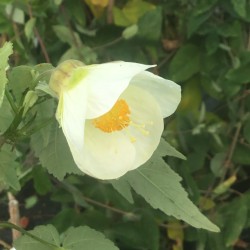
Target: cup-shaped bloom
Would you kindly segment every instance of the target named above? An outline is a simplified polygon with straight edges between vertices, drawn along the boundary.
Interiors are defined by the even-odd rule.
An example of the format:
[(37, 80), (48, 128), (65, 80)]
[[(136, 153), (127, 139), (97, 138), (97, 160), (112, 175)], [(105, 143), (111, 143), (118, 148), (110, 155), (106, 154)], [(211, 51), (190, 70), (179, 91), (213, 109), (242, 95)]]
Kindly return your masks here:
[(181, 98), (181, 91), (180, 86), (173, 82), (162, 78), (144, 70), (154, 66), (125, 62), (113, 62), (101, 64), (85, 66), (81, 62), (73, 60), (68, 60), (59, 65), (55, 70), (51, 77), (50, 84), (51, 89), (55, 91), (58, 96), (59, 100), (56, 117), (61, 126), (68, 143), (75, 162), (81, 171), (93, 177), (100, 179), (113, 179), (118, 178), (127, 172), (137, 168), (147, 161), (151, 156), (159, 144), (164, 125), (163, 118), (169, 116), (176, 110)]

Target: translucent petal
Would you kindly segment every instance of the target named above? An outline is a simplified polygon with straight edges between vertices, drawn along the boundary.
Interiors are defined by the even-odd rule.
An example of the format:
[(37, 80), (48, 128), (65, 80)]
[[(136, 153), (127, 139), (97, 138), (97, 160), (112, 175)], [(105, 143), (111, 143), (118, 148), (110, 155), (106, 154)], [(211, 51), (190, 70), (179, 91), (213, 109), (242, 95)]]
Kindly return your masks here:
[(162, 113), (159, 105), (154, 97), (149, 93), (141, 88), (130, 85), (123, 93), (120, 98), (125, 99), (130, 108), (131, 114), (131, 119), (132, 123), (128, 128), (121, 131), (131, 139), (131, 144), (135, 147), (136, 155), (134, 163), (131, 169), (135, 169), (147, 161), (151, 157), (153, 153), (156, 149), (160, 141), (161, 135), (163, 131), (164, 126)]
[(75, 71), (84, 70), (88, 73), (83, 75), (85, 75), (80, 84), (84, 84), (87, 85), (88, 91), (88, 100), (86, 118), (91, 119), (95, 118), (109, 111), (115, 103), (120, 95), (127, 87), (134, 76), (152, 66), (135, 63), (125, 62), (110, 62), (112, 63), (107, 63), (96, 65), (85, 66)]
[(75, 87), (67, 91), (63, 91), (60, 97), (58, 108), (57, 117), (61, 125), (65, 136), (69, 145), (74, 158), (75, 158), (75, 154), (82, 153), (84, 146), (84, 130), (85, 120), (87, 105), (87, 96), (86, 85), (76, 85)]
[(171, 81), (158, 76), (146, 71), (137, 75), (132, 79), (131, 84), (132, 84), (146, 90), (153, 95), (159, 104), (162, 111), (163, 117), (166, 117), (171, 115), (176, 109), (181, 99), (181, 90), (180, 86), (175, 83)]
[(84, 139), (85, 148), (81, 155), (78, 155), (75, 159), (78, 166), (82, 171), (93, 177), (100, 179), (114, 179), (118, 178), (123, 175), (130, 170), (135, 158), (135, 150), (129, 139), (120, 132), (106, 133), (94, 127), (91, 121), (87, 121), (85, 129), (85, 141)]

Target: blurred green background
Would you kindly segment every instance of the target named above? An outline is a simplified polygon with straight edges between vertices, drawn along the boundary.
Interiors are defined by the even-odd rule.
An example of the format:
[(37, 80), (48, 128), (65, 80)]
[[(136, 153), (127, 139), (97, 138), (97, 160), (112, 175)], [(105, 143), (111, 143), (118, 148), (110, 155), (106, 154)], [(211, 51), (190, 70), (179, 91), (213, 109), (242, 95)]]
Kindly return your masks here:
[[(173, 158), (166, 159), (172, 168), (183, 177), (182, 183), (189, 194), (190, 199), (215, 223), (220, 226), (222, 232), (217, 234), (195, 229), (153, 209), (140, 197), (134, 194), (136, 203), (132, 206), (110, 186), (102, 182), (98, 183), (89, 177), (67, 176), (70, 187), (63, 186), (40, 167), (33, 168), (32, 152), (25, 159), (27, 173), (21, 179), (21, 191), (14, 192), (20, 203), (21, 214), (26, 222), (28, 230), (39, 224), (52, 223), (61, 233), (70, 226), (88, 225), (102, 232), (117, 244), (121, 250), (145, 249), (150, 250), (213, 250), (250, 249), (250, 180), (250, 88), (250, 0), (80, 0), (0, 0), (0, 46), (6, 41), (14, 42), (14, 53), (11, 58), (11, 66), (51, 63), (55, 66), (62, 61), (68, 59), (77, 59), (89, 64), (120, 60), (149, 64), (157, 64), (153, 72), (182, 85), (182, 101), (176, 113), (165, 121), (166, 127), (163, 137), (187, 157), (186, 161)], [(8, 204), (5, 188), (0, 193), (0, 219), (8, 219)], [(9, 241), (7, 233), (2, 233), (1, 240)], [(18, 146), (27, 151), (27, 143), (23, 142)], [(133, 215), (140, 213), (140, 219)]]

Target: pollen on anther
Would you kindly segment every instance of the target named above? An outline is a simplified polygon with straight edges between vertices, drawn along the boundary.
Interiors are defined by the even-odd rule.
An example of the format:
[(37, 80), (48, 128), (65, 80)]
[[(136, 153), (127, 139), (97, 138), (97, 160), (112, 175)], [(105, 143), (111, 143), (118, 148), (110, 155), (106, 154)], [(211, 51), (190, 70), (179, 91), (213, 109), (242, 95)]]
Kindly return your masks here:
[(122, 99), (119, 99), (115, 104), (110, 111), (103, 115), (97, 118), (92, 121), (95, 127), (103, 131), (104, 132), (110, 133), (115, 131), (119, 131), (129, 126), (131, 121), (130, 118), (130, 110), (128, 105), (126, 101)]

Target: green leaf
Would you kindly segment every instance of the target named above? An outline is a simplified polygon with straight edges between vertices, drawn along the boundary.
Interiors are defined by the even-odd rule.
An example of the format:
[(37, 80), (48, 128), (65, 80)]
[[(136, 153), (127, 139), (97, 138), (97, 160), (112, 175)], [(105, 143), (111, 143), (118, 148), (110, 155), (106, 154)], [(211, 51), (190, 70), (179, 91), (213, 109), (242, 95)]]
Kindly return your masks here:
[(34, 187), (37, 193), (41, 195), (44, 195), (50, 191), (51, 191), (52, 187), (52, 185), (48, 175), (42, 167), (39, 166), (34, 168), (32, 174), (33, 172), (33, 177)]
[(131, 186), (127, 183), (129, 182), (122, 180), (124, 179), (119, 179), (117, 180), (113, 180), (109, 181), (116, 190), (128, 201), (132, 204), (133, 202), (134, 204), (133, 197), (131, 191)]
[(72, 47), (65, 52), (61, 57), (58, 64), (66, 60), (73, 59), (83, 61), (86, 65), (93, 64), (97, 62), (97, 55), (90, 47), (84, 46), (83, 46), (76, 48), (77, 47)]
[[(51, 244), (58, 246), (58, 250), (60, 249), (60, 238), (58, 233), (54, 226), (50, 225), (45, 225), (47, 226), (38, 226), (33, 230), (32, 230), (28, 232), (32, 234)], [(14, 242), (14, 247), (19, 250), (56, 250), (56, 248), (49, 245), (44, 244), (34, 239), (27, 235), (23, 235)]]
[(86, 226), (83, 226), (75, 228), (71, 228), (65, 233), (65, 237), (63, 241), (63, 247), (68, 250), (77, 250), (81, 249), (88, 250), (118, 250), (118, 249), (110, 240), (106, 239), (104, 235), (99, 232), (92, 229)]
[(219, 26), (217, 30), (218, 34), (219, 34), (224, 37), (235, 37), (240, 36), (242, 27), (240, 22), (236, 20), (232, 21), (234, 22), (226, 22)]
[(243, 133), (244, 137), (247, 141), (249, 144), (250, 142), (250, 117), (246, 122), (243, 129)]
[(244, 64), (235, 69), (230, 70), (225, 77), (231, 81), (236, 82), (238, 85), (248, 83), (250, 82), (250, 77), (249, 70), (250, 64), (248, 63), (249, 64)]
[(17, 157), (15, 151), (12, 150), (11, 146), (7, 145), (3, 145), (0, 152), (0, 183), (2, 183), (8, 187), (10, 187), (16, 190), (20, 190), (20, 186), (18, 178), (16, 173), (16, 169), (19, 165), (15, 160)]
[(23, 10), (20, 9), (15, 7), (11, 4), (7, 4), (5, 9), (6, 13), (11, 19), (12, 21), (20, 24), (24, 24), (25, 17), (24, 14)]
[(145, 39), (151, 41), (156, 41), (160, 39), (162, 27), (162, 9), (159, 7), (156, 8), (146, 13), (139, 19), (138, 24), (138, 37), (145, 40)]
[[(45, 167), (48, 171), (50, 173), (60, 180), (62, 180), (67, 173), (71, 173), (82, 174), (82, 173), (77, 167), (74, 161), (63, 133), (58, 124), (56, 122), (51, 126), (49, 126), (42, 132), (39, 131), (31, 136), (31, 145), (34, 150), (36, 155), (39, 159), (43, 167)], [(43, 135), (46, 133), (46, 136)]]
[(36, 92), (32, 90), (29, 90), (25, 96), (23, 103), (23, 109), (24, 107), (23, 115), (25, 115), (28, 110), (35, 104), (38, 99), (38, 96)]
[(19, 66), (12, 69), (9, 75), (9, 79), (8, 88), (12, 93), (18, 105), (20, 102), (23, 96), (27, 90), (29, 88), (32, 86), (33, 78), (32, 72), (32, 68), (33, 67), (21, 65), (23, 66)]
[(151, 213), (142, 211), (139, 219), (134, 221), (124, 221), (113, 224), (112, 230), (115, 238), (120, 242), (127, 247), (124, 249), (134, 249), (134, 246), (137, 246), (137, 249), (142, 249), (159, 250), (159, 229), (154, 217)]
[(147, 12), (155, 8), (155, 6), (145, 1), (141, 0), (131, 0), (133, 1), (128, 1), (126, 5), (121, 9), (116, 8), (116, 7), (113, 9), (114, 19), (115, 24), (119, 26), (128, 26), (134, 24), (136, 24), (140, 17), (141, 17)]
[(170, 64), (169, 71), (169, 73), (172, 79), (173, 80), (177, 82), (181, 81), (185, 81), (198, 72), (199, 72), (200, 68), (200, 58), (201, 56), (200, 51), (198, 47), (192, 44), (186, 44), (179, 49)]
[(236, 147), (232, 158), (235, 163), (240, 164), (246, 165), (249, 166), (250, 162), (250, 158), (249, 149), (248, 147), (244, 145), (238, 144)]
[(12, 113), (12, 110), (10, 105), (6, 97), (4, 97), (3, 100), (2, 105), (0, 107), (0, 134), (3, 134), (7, 129), (10, 125), (14, 117)]
[(231, 2), (236, 13), (241, 17), (245, 18), (247, 14), (246, 9), (247, 5), (246, 7), (246, 0), (231, 0)]
[(24, 30), (25, 34), (26, 37), (28, 41), (29, 41), (34, 33), (33, 34), (33, 29), (35, 25), (36, 21), (36, 18), (32, 18), (34, 17), (31, 18), (26, 22)]
[(5, 89), (5, 88), (7, 81), (6, 75), (6, 71), (8, 67), (8, 60), (9, 56), (13, 53), (13, 46), (11, 42), (6, 42), (0, 50), (0, 107), (1, 107), (3, 100)]
[(125, 40), (128, 40), (135, 36), (138, 32), (138, 25), (134, 24), (128, 27), (123, 31), (122, 36)]
[(223, 151), (222, 153), (218, 153), (212, 158), (210, 167), (213, 173), (216, 177), (220, 177), (223, 176), (224, 172), (225, 172), (225, 168), (223, 166), (224, 160), (225, 162), (226, 155)]
[(234, 245), (237, 240), (238, 240), (246, 222), (248, 213), (248, 208), (246, 203), (244, 197), (237, 200), (237, 204), (235, 201), (236, 201), (235, 199), (233, 203), (230, 207), (230, 211), (227, 217), (226, 223), (225, 226), (224, 236), (226, 244), (226, 246), (230, 246)]
[(142, 195), (145, 199), (153, 208), (161, 210), (168, 215), (171, 215), (179, 219), (183, 220), (194, 227), (206, 229), (211, 231), (218, 232), (219, 228), (209, 221), (205, 216), (201, 214), (197, 207), (190, 201), (185, 191), (182, 187), (180, 183), (181, 177), (172, 170), (164, 161), (164, 160), (155, 154), (154, 154), (152, 158), (143, 166), (135, 170), (130, 172), (123, 177), (122, 178), (126, 180), (138, 194)]
[(69, 44), (70, 46), (77, 47), (82, 45), (82, 42), (79, 35), (75, 32), (71, 32), (69, 28), (65, 26), (59, 25), (55, 25), (54, 24), (53, 29), (57, 36), (61, 41)]
[(206, 12), (208, 13), (200, 13), (202, 14), (192, 16), (189, 18), (187, 30), (188, 34), (188, 37), (191, 37), (195, 31), (197, 31), (204, 22), (210, 17), (212, 13), (210, 12)]
[(186, 158), (183, 154), (178, 151), (165, 140), (166, 139), (161, 138), (160, 143), (155, 153), (158, 154), (160, 155), (158, 156), (171, 156), (176, 157), (181, 159), (186, 160)]

